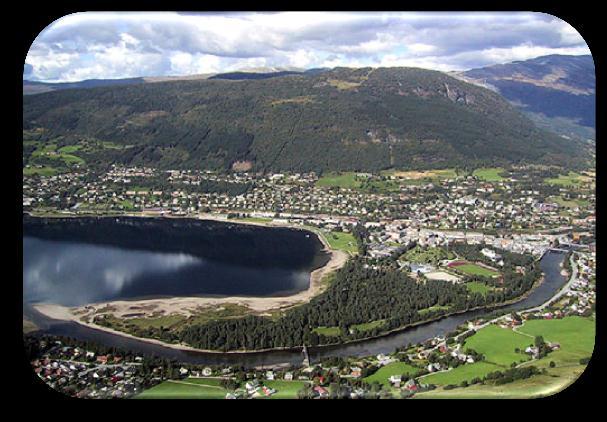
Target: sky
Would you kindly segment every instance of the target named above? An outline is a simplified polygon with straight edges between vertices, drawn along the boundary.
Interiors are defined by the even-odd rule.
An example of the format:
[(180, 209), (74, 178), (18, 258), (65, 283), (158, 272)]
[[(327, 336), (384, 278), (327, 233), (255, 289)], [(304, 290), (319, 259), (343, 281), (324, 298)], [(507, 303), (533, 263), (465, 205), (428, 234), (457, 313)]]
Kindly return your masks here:
[(264, 67), (305, 69), (323, 67), (379, 67), (410, 66), (445, 71), (462, 70), (553, 54), (590, 54), (588, 47), (579, 33), (565, 21), (544, 13), (370, 13), (366, 12), (202, 13), (112, 13), (86, 12), (66, 16), (50, 24), (37, 37), (30, 48), (24, 66), (24, 79), (55, 82), (152, 76), (178, 76), (242, 70)]

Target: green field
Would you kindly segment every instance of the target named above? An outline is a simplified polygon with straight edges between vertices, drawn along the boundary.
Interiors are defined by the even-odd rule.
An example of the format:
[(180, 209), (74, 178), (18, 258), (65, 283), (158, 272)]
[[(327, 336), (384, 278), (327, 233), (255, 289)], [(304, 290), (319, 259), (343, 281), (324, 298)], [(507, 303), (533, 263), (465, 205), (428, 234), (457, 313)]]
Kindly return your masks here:
[(500, 174), (505, 170), (502, 168), (481, 168), (474, 170), (473, 175), (479, 179), (489, 182), (493, 182), (505, 180)]
[(346, 172), (341, 174), (335, 173), (328, 173), (324, 175), (317, 181), (316, 185), (322, 187), (336, 187), (354, 189), (361, 187), (361, 182), (354, 172)]
[(276, 380), (271, 381), (264, 381), (262, 385), (275, 389), (276, 393), (269, 397), (262, 397), (269, 399), (293, 399), (297, 398), (297, 392), (303, 388), (306, 382), (302, 381), (296, 381)]
[(469, 348), (485, 355), (485, 361), (499, 365), (508, 366), (513, 362), (527, 361), (530, 358), (524, 354), (515, 352), (515, 347), (523, 350), (534, 342), (534, 338), (526, 336), (511, 330), (502, 328), (496, 325), (489, 325), (476, 333), (465, 341), (463, 349)]
[(393, 375), (406, 375), (411, 376), (420, 370), (420, 369), (406, 363), (402, 362), (394, 362), (380, 368), (377, 372), (367, 377), (362, 380), (368, 383), (372, 383), (376, 381), (384, 385), (389, 385), (388, 378)]
[(570, 316), (562, 319), (552, 320), (532, 320), (526, 321), (524, 325), (517, 330), (521, 332), (534, 336), (541, 335), (548, 342), (556, 342), (560, 344), (561, 348), (552, 352), (547, 356), (537, 361), (538, 367), (553, 361), (558, 365), (577, 364), (581, 358), (590, 357), (594, 349), (596, 329), (596, 324), (593, 319), (576, 316)]
[(336, 336), (340, 335), (341, 332), (339, 327), (318, 327), (311, 330), (319, 334), (321, 334), (325, 336)]
[(413, 263), (426, 264), (430, 264), (437, 265), (441, 260), (450, 259), (454, 259), (454, 254), (442, 248), (438, 247), (433, 247), (425, 248), (418, 246), (416, 246), (405, 253), (401, 258), (405, 260)]
[(351, 233), (339, 232), (334, 231), (329, 233), (324, 233), (324, 236), (327, 241), (332, 249), (341, 250), (346, 252), (353, 253), (357, 252), (358, 248), (356, 240)]
[[(228, 391), (220, 386), (220, 379), (210, 378), (194, 378), (190, 377), (183, 380), (167, 380), (143, 392), (135, 397), (137, 399), (224, 399)], [(297, 398), (297, 392), (302, 389), (305, 384), (303, 381), (294, 381), (277, 380), (273, 381), (265, 381), (261, 384), (277, 390), (275, 394), (269, 397), (262, 396), (259, 398), (282, 399), (288, 399)]]
[(183, 380), (167, 380), (143, 392), (135, 397), (138, 399), (224, 399), (227, 392), (224, 388), (219, 385), (219, 379), (193, 378), (187, 378)]
[(483, 296), (487, 294), (489, 292), (494, 290), (494, 288), (487, 285), (483, 283), (477, 282), (468, 282), (464, 284), (468, 288), (469, 292), (482, 294)]
[(458, 388), (450, 390), (443, 390), (441, 387), (431, 391), (419, 393), (413, 397), (417, 399), (434, 398), (474, 399), (483, 398), (501, 398), (505, 399), (522, 398), (531, 398), (547, 396), (554, 394), (561, 391), (577, 379), (587, 366), (577, 365), (560, 368), (551, 368), (546, 375), (536, 375), (527, 379), (523, 379), (502, 385), (474, 385), (464, 388)]
[(589, 201), (580, 199), (571, 200), (567, 200), (562, 197), (558, 196), (553, 196), (548, 198), (548, 201), (552, 201), (562, 206), (563, 207), (568, 208), (585, 207), (589, 205)]
[(45, 166), (39, 168), (37, 167), (31, 167), (23, 168), (23, 174), (27, 176), (37, 175), (46, 176), (52, 176), (58, 174), (59, 172), (56, 168)]
[(546, 179), (546, 183), (555, 185), (564, 186), (578, 186), (584, 181), (588, 179), (588, 177), (575, 172), (570, 172), (566, 175), (560, 175), (556, 178), (552, 178)]
[(467, 263), (462, 265), (451, 267), (450, 268), (463, 273), (470, 275), (477, 275), (485, 277), (495, 277), (500, 275), (500, 273), (494, 270), (491, 270), (473, 263)]
[(463, 381), (469, 381), (477, 377), (482, 378), (487, 374), (494, 371), (504, 369), (496, 365), (488, 362), (474, 362), (476, 363), (463, 365), (446, 372), (441, 372), (422, 377), (419, 379), (421, 383), (440, 385), (446, 385), (451, 384), (458, 385)]
[(378, 321), (367, 322), (369, 323), (355, 324), (350, 326), (349, 328), (351, 329), (355, 329), (359, 331), (368, 331), (382, 326), (385, 322), (384, 320), (376, 320)]

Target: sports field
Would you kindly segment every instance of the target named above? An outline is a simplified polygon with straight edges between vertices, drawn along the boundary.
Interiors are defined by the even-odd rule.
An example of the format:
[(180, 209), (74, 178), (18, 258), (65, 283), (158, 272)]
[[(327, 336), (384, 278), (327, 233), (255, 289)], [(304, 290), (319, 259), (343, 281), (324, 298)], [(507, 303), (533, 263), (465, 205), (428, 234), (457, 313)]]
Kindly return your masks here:
[(477, 275), (485, 277), (495, 277), (500, 275), (500, 273), (496, 271), (473, 263), (460, 261), (460, 262), (451, 263), (448, 267), (466, 274), (473, 275)]

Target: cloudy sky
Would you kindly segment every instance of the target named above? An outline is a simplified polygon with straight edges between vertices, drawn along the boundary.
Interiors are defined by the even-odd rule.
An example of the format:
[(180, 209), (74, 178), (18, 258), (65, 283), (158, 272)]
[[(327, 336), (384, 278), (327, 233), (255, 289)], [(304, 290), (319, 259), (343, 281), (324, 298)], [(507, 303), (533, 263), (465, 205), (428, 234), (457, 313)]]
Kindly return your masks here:
[(441, 70), (460, 70), (551, 54), (590, 54), (588, 47), (577, 31), (564, 21), (547, 14), (530, 13), (311, 13), (282, 13), (81, 13), (69, 15), (54, 22), (41, 32), (32, 45), (27, 56), (24, 71), (24, 79), (48, 81), (73, 81), (96, 78), (122, 78), (142, 76), (184, 75), (221, 72), (263, 67), (284, 67), (307, 68), (319, 67), (410, 66)]

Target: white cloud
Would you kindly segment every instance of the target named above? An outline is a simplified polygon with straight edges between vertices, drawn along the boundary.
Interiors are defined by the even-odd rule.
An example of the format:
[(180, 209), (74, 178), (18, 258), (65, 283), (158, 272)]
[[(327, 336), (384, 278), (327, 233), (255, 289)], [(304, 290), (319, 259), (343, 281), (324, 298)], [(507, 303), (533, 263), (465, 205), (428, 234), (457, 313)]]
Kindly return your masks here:
[(149, 12), (145, 13), (80, 13), (69, 15), (53, 23), (40, 34), (32, 46), (26, 60), (29, 79), (64, 81), (80, 78), (110, 78), (210, 73), (262, 66), (328, 67), (339, 66), (417, 66), (443, 70), (455, 70), (534, 57), (546, 54), (589, 54), (586, 44), (577, 31), (564, 21), (546, 14), (538, 13), (334, 13), (323, 12), (178, 14)]

